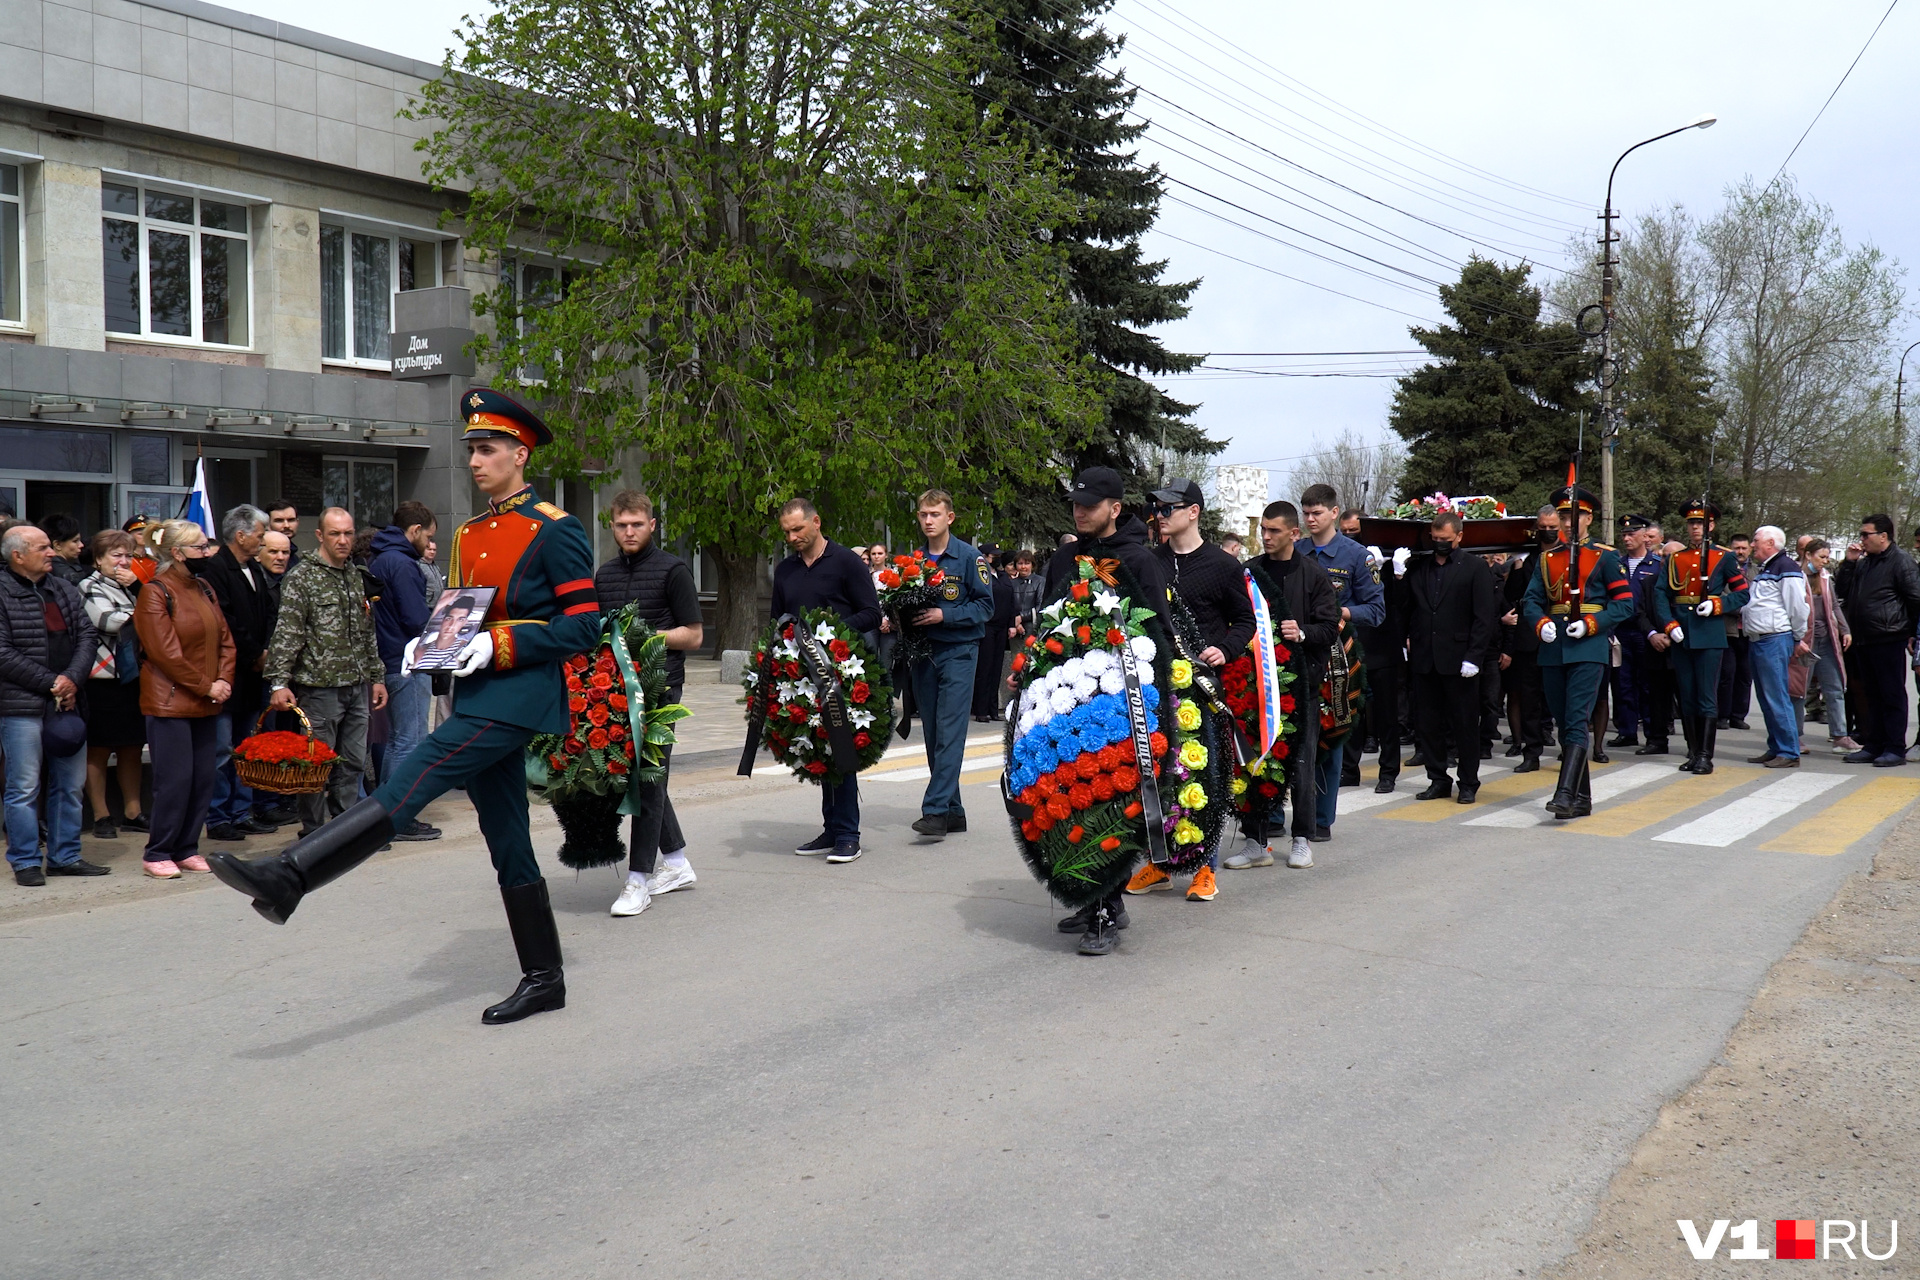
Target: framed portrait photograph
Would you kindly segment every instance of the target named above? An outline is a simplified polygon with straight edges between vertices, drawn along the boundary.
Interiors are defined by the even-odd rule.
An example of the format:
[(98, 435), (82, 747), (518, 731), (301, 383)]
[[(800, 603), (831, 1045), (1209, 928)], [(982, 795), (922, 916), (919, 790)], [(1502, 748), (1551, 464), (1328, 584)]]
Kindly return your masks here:
[(496, 592), (492, 587), (447, 588), (442, 592), (419, 639), (415, 654), (414, 671), (450, 671), (457, 668), (460, 651), (478, 634)]

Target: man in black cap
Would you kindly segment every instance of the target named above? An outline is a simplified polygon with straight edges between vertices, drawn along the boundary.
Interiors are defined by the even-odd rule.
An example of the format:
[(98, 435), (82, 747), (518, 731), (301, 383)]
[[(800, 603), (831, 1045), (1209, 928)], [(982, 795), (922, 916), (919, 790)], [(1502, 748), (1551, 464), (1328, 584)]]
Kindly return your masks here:
[[(1075, 560), (1081, 556), (1118, 560), (1139, 585), (1145, 598), (1132, 601), (1136, 607), (1162, 611), (1170, 591), (1163, 564), (1147, 545), (1147, 528), (1137, 517), (1123, 513), (1124, 485), (1119, 473), (1109, 468), (1093, 466), (1078, 474), (1069, 496), (1076, 532), (1075, 540), (1065, 544), (1048, 560), (1045, 599), (1053, 600), (1076, 576)], [(1128, 927), (1123, 888), (1102, 902), (1060, 920), (1057, 925), (1063, 933), (1082, 932), (1079, 950), (1084, 955), (1107, 955), (1113, 950), (1116, 931)]]
[[(307, 894), (363, 863), (434, 799), (451, 789), (463, 788), (473, 804), (494, 864), (524, 978), (511, 996), (483, 1012), (482, 1022), (493, 1026), (566, 1006), (559, 935), (530, 835), (524, 756), (528, 742), (538, 734), (565, 734), (571, 729), (563, 662), (596, 646), (601, 624), (590, 541), (578, 519), (537, 497), (524, 477), (531, 450), (553, 439), (540, 417), (500, 392), (478, 387), (463, 396), (470, 475), (489, 506), (455, 531), (449, 568), (449, 587), (495, 587), (483, 627), (463, 648), (454, 676), (453, 711), (373, 793), (276, 856), (250, 862), (222, 852), (208, 859), (221, 881), (253, 898), (256, 911), (273, 923), (284, 923)], [(401, 674), (410, 674), (422, 648), (417, 639), (407, 644)]]
[[(1203, 648), (1190, 656), (1219, 672), (1234, 657), (1245, 652), (1254, 635), (1255, 621), (1243, 567), (1235, 557), (1205, 540), (1199, 528), (1205, 500), (1197, 482), (1178, 477), (1148, 495), (1163, 540), (1152, 550), (1163, 566), (1173, 592), (1194, 618)], [(1189, 901), (1209, 901), (1217, 895), (1218, 842), (1206, 866), (1196, 871), (1186, 896)], [(1171, 887), (1171, 877), (1150, 861), (1141, 867), (1126, 888), (1135, 895)]]

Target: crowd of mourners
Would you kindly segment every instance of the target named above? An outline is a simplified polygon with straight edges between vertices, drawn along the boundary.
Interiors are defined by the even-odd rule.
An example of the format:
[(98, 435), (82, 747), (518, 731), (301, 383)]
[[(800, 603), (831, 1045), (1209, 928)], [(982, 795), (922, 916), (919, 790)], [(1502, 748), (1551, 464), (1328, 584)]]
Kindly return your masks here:
[[(235, 506), (220, 518), (213, 537), (195, 520), (137, 518), (87, 536), (71, 515), (0, 520), (0, 753), (4, 752), (7, 858), (18, 885), (39, 888), (49, 876), (99, 876), (111, 869), (82, 858), (82, 832), (104, 841), (144, 838), (143, 874), (163, 881), (209, 870), (200, 841), (240, 841), (298, 823), (303, 835), (352, 803), (389, 759), (398, 761), (426, 731), (433, 696), (429, 676), (399, 677), (401, 651), (421, 630), (445, 582), (436, 568), (435, 517), (422, 503), (402, 502), (386, 528), (359, 530), (350, 511), (329, 507), (318, 516), (311, 551), (298, 549), (301, 518), (293, 502)], [(251, 790), (236, 772), (232, 749), (260, 728), (308, 729), (338, 755), (325, 793), (289, 797)], [(434, 839), (440, 832), (416, 821), (396, 839)]]
[[(208, 871), (200, 841), (239, 841), (297, 823), (302, 836), (353, 804), (427, 734), (437, 703), (428, 673), (399, 674), (406, 643), (421, 633), (446, 584), (437, 564), (436, 519), (422, 503), (402, 502), (384, 528), (359, 528), (348, 510), (322, 510), (304, 552), (298, 510), (285, 502), (227, 510), (211, 539), (196, 522), (137, 518), (87, 537), (72, 516), (0, 521), (0, 752), (4, 752), (7, 855), (18, 885), (109, 873), (80, 855), (84, 829), (102, 841), (144, 837), (143, 873), (162, 880)], [(1477, 789), (1479, 761), (1499, 750), (1530, 772), (1557, 740), (1522, 603), (1542, 551), (1559, 541), (1561, 512), (1540, 510), (1533, 548), (1483, 554), (1460, 550), (1462, 589), (1449, 594), (1419, 589), (1436, 562), (1365, 545), (1358, 510), (1340, 508), (1331, 486), (1312, 485), (1288, 509), (1302, 557), (1326, 575), (1336, 609), (1360, 639), (1370, 696), (1344, 751), (1321, 752), (1290, 826), (1293, 866), (1311, 866), (1310, 842), (1330, 840), (1340, 787), (1359, 785), (1361, 756), (1378, 754), (1375, 789), (1392, 792), (1404, 764), (1427, 772), (1426, 799)], [(1907, 681), (1919, 682), (1920, 573), (1886, 514), (1871, 514), (1844, 545), (1767, 526), (1725, 537), (1746, 602), (1712, 622), (1726, 634), (1710, 726), (1745, 730), (1757, 702), (1767, 741), (1752, 763), (1797, 768), (1811, 724), (1825, 724), (1829, 748), (1851, 764), (1897, 767), (1920, 748), (1909, 736)], [(1701, 743), (1669, 744), (1680, 707), (1669, 632), (1654, 599), (1669, 557), (1722, 540), (1710, 521), (1676, 539), (1651, 519), (1627, 516), (1618, 549), (1633, 597), (1589, 731), (1596, 762), (1610, 749), (1700, 757)], [(651, 502), (625, 491), (612, 502), (617, 550), (595, 583), (607, 609), (637, 598), (671, 636), (677, 696), (684, 650), (701, 646), (700, 608), (686, 563), (658, 552)], [(1042, 552), (980, 546), (983, 584), (970, 718), (993, 723), (1005, 714), (1007, 658), (1043, 601)], [(236, 773), (232, 749), (258, 728), (275, 725), (309, 731), (338, 755), (325, 791), (296, 798), (251, 791)], [(1199, 487), (1178, 481), (1130, 521), (1178, 573), (1201, 549)], [(670, 805), (636, 836), (626, 915), (676, 877), (692, 880)], [(826, 794), (821, 848), (858, 851), (857, 800)], [(782, 519), (806, 566), (832, 548), (803, 502)], [(1226, 868), (1272, 864), (1264, 831), (1247, 833)], [(875, 583), (892, 561), (884, 544), (850, 549)], [(415, 819), (395, 839), (432, 840), (441, 832)], [(1248, 552), (1232, 534), (1213, 545), (1239, 562)], [(939, 494), (930, 512), (952, 523), (951, 503)], [(884, 662), (894, 636), (876, 631)], [(964, 830), (956, 802), (945, 827)]]

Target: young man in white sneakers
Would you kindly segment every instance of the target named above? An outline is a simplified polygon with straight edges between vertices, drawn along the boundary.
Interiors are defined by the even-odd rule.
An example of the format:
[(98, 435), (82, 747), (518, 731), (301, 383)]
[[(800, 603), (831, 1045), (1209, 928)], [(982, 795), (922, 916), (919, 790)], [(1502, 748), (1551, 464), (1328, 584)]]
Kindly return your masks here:
[[(1338, 637), (1340, 615), (1332, 581), (1319, 563), (1296, 547), (1301, 530), (1299, 513), (1292, 503), (1277, 501), (1266, 507), (1260, 525), (1264, 554), (1249, 563), (1248, 571), (1256, 587), (1264, 593), (1280, 639), (1304, 653), (1303, 678), (1293, 686), (1301, 730), (1286, 763), (1292, 813), (1292, 839), (1286, 865), (1297, 870), (1314, 866), (1309, 841), (1315, 829), (1317, 812), (1319, 702), (1318, 691), (1325, 655)], [(1231, 871), (1272, 865), (1264, 819), (1255, 828), (1243, 823), (1243, 849), (1222, 864)]]
[[(622, 490), (611, 498), (612, 529), (619, 552), (598, 569), (593, 583), (602, 614), (609, 614), (629, 603), (637, 603), (639, 614), (663, 636), (666, 645), (667, 703), (679, 703), (684, 682), (685, 652), (702, 647), (703, 622), (695, 583), (688, 563), (656, 545), (657, 523), (649, 496), (634, 490)], [(615, 917), (639, 916), (656, 896), (693, 885), (697, 878), (685, 854), (685, 843), (663, 779), (642, 789), (648, 796), (643, 812), (633, 815), (630, 830), (630, 869), (626, 883), (610, 912)], [(671, 746), (663, 750), (662, 770), (670, 765)]]

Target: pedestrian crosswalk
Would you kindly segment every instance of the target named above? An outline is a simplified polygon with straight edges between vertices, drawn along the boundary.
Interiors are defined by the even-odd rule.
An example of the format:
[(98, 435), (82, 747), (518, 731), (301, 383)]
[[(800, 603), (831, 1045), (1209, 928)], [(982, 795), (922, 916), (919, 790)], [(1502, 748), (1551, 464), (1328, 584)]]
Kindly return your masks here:
[[(1483, 761), (1476, 804), (1414, 800), (1426, 779), (1420, 769), (1405, 770), (1394, 793), (1376, 793), (1377, 759), (1366, 758), (1360, 788), (1342, 788), (1337, 812), (1342, 820), (1364, 815), (1396, 823), (1456, 824), (1464, 827), (1518, 829), (1550, 827), (1557, 833), (1592, 838), (1644, 837), (1659, 843), (1712, 848), (1744, 847), (1756, 839), (1758, 850), (1828, 856), (1840, 854), (1920, 798), (1920, 776), (1874, 776), (1872, 772), (1806, 763), (1801, 770), (1784, 774), (1751, 765), (1721, 763), (1706, 777), (1677, 772), (1677, 756), (1593, 766), (1591, 780), (1592, 816), (1558, 822), (1543, 807), (1558, 778), (1551, 754), (1538, 772), (1513, 773), (1514, 760)], [(862, 775), (863, 783), (923, 784), (930, 777), (921, 746), (910, 744), (890, 749), (877, 767)], [(998, 734), (969, 738), (960, 782), (965, 786), (999, 779), (1003, 747)], [(1792, 818), (1792, 824), (1775, 834), (1768, 834)]]

